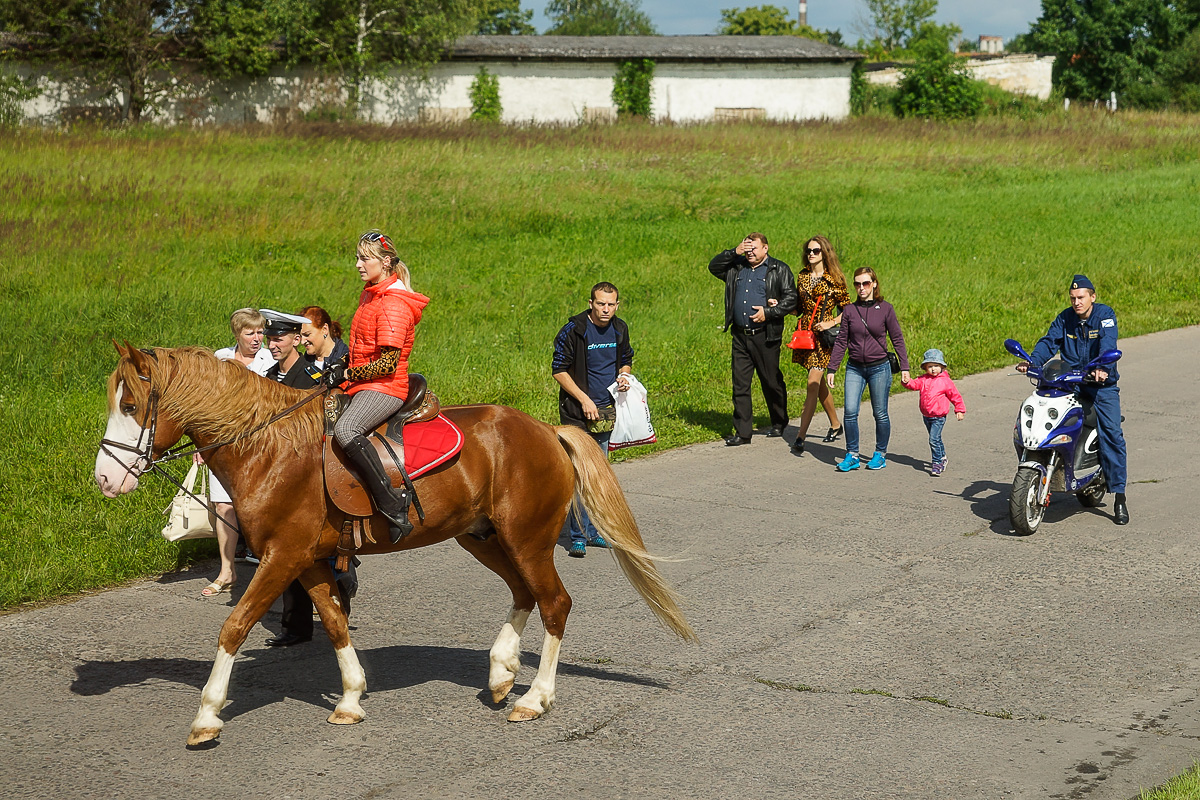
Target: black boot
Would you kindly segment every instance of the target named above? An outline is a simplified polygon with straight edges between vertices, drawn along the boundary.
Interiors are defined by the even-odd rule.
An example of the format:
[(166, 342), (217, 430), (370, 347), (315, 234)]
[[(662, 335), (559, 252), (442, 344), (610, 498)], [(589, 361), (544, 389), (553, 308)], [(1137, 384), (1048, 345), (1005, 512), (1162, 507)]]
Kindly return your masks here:
[(409, 498), (406, 490), (393, 488), (376, 452), (366, 437), (361, 435), (354, 438), (342, 448), (355, 467), (359, 477), (372, 496), (376, 506), (389, 520), (389, 533), (392, 544), (397, 543), (414, 528), (408, 518)]
[(1125, 493), (1119, 493), (1115, 495), (1114, 510), (1114, 520), (1117, 525), (1126, 525), (1129, 521), (1129, 515), (1126, 502)]

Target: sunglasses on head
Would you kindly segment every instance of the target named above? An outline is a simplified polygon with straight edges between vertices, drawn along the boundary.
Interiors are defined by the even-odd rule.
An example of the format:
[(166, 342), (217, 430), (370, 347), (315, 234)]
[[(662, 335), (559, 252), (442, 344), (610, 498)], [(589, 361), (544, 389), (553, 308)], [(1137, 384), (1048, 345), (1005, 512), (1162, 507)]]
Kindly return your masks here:
[(366, 234), (365, 234), (360, 238), (360, 242), (371, 243), (381, 242), (386, 247), (391, 247), (390, 242), (384, 234), (376, 232), (371, 232)]
[(874, 282), (869, 279), (865, 281), (861, 281), (855, 280), (853, 284), (857, 287), (868, 287)]
[(806, 248), (805, 251), (808, 255), (815, 255), (820, 254), (823, 250), (819, 247), (814, 248)]

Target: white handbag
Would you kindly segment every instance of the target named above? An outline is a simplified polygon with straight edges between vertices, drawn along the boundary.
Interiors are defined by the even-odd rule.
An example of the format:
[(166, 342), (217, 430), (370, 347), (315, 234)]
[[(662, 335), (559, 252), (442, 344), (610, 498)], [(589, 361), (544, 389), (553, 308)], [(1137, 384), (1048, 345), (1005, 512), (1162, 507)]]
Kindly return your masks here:
[[(163, 513), (169, 516), (169, 521), (161, 532), (165, 540), (174, 542), (190, 539), (215, 537), (214, 517), (209, 510), (212, 505), (209, 491), (208, 468), (193, 462), (183, 482), (183, 488), (175, 496)], [(204, 503), (190, 496), (188, 491), (202, 499)]]
[(648, 394), (646, 388), (630, 373), (628, 377), (629, 388), (623, 392), (618, 391), (616, 382), (609, 386), (608, 390), (615, 400), (615, 421), (608, 445), (609, 452), (627, 447), (650, 444), (658, 441), (651, 421), (647, 398)]

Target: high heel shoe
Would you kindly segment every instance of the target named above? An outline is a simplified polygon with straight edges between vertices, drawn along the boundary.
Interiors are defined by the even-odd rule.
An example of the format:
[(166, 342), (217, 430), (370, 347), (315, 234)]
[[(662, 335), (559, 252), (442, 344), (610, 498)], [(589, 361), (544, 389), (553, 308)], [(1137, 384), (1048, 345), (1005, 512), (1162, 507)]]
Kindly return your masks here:
[(201, 590), (201, 597), (210, 598), (225, 593), (231, 593), (236, 583), (236, 578), (224, 583), (215, 580)]
[(837, 429), (830, 428), (826, 436), (824, 437), (823, 441), (828, 443), (837, 441), (843, 435), (844, 426), (839, 426)]

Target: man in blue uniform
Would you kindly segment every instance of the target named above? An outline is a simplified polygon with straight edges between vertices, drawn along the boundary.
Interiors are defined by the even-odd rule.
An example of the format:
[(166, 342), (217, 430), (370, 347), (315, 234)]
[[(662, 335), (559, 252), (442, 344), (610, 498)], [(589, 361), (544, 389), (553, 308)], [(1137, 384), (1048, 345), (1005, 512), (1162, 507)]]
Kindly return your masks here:
[[(583, 428), (589, 432), (606, 455), (615, 417), (615, 403), (607, 388), (615, 382), (617, 391), (627, 391), (634, 352), (630, 344), (628, 326), (616, 315), (619, 305), (619, 292), (613, 283), (599, 282), (592, 289), (588, 310), (570, 318), (555, 338), (552, 375), (560, 387), (560, 423)], [(585, 545), (605, 548), (609, 547), (582, 507), (579, 519), (573, 511), (569, 514), (571, 546), (568, 554), (573, 557), (585, 557)]]
[[(1102, 353), (1117, 348), (1118, 331), (1115, 313), (1111, 307), (1095, 302), (1095, 287), (1085, 275), (1076, 274), (1072, 280), (1069, 291), (1071, 307), (1060, 313), (1051, 324), (1047, 334), (1038, 343), (1031, 354), (1032, 365), (1041, 367), (1058, 353), (1062, 354), (1063, 362), (1073, 368), (1082, 368)], [(1093, 405), (1096, 414), (1100, 445), (1100, 458), (1109, 491), (1115, 493), (1114, 520), (1117, 525), (1128, 524), (1129, 518), (1125, 495), (1127, 452), (1122, 430), (1117, 368), (1113, 364), (1109, 369), (1099, 368), (1093, 371), (1093, 383), (1083, 385), (1080, 394)], [(1020, 364), (1017, 368), (1023, 373), (1030, 364)]]

